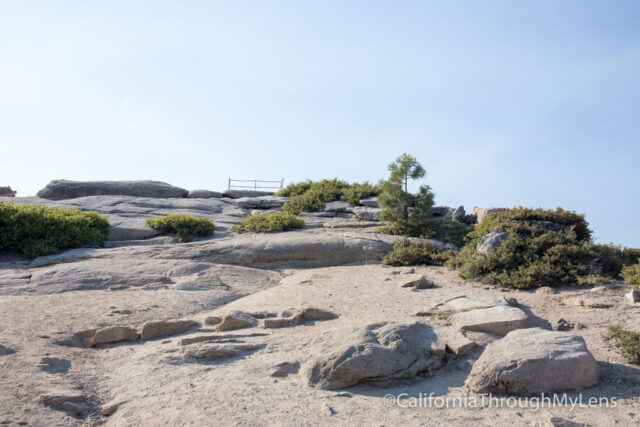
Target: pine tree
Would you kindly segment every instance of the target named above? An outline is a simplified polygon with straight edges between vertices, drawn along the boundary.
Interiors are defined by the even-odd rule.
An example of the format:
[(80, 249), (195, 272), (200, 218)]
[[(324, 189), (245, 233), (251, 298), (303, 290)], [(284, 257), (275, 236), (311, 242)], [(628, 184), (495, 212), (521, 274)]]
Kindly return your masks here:
[(388, 221), (402, 234), (424, 234), (430, 223), (430, 215), (434, 202), (434, 195), (429, 186), (421, 185), (417, 194), (411, 194), (408, 190), (408, 180), (416, 180), (424, 177), (426, 172), (414, 157), (405, 153), (388, 166), (390, 173), (389, 179), (383, 183), (382, 192), (378, 197), (378, 202), (382, 208), (381, 219)]

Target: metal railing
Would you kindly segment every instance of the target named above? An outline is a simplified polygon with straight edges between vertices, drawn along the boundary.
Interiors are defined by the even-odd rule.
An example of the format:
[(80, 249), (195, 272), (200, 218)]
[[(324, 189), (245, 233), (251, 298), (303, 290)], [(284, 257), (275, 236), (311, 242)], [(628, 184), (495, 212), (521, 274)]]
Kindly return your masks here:
[[(260, 190), (271, 190), (278, 191), (283, 189), (284, 178), (278, 181), (258, 180), (242, 180), (229, 178), (228, 183), (228, 189), (251, 189), (255, 191)], [(279, 184), (276, 186), (268, 184)], [(234, 184), (236, 183), (242, 183), (240, 184)]]

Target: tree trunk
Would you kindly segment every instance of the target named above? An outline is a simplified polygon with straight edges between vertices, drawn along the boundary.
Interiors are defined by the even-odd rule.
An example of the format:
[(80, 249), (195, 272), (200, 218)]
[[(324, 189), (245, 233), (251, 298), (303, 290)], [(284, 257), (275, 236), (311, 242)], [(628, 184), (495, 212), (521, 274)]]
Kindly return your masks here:
[(403, 220), (405, 224), (405, 226), (408, 222), (408, 205), (407, 201), (408, 187), (408, 177), (409, 176), (405, 175), (404, 180), (404, 185), (405, 197), (403, 209)]

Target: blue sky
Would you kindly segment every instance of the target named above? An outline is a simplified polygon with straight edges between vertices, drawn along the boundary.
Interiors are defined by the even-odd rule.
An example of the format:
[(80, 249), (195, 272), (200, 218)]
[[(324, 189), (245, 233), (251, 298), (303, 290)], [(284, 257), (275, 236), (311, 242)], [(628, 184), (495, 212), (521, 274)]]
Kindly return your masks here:
[(586, 214), (598, 240), (640, 247), (638, 184), (640, 180), (640, 1), (613, 1), (225, 1), (0, 2), (0, 185), (10, 185), (22, 195), (33, 195), (51, 179), (157, 179), (187, 188), (224, 189), (228, 177), (297, 180), (339, 177), (351, 181), (376, 181), (386, 175), (386, 165), (404, 151), (415, 155), (428, 171), (426, 182), (435, 190), (437, 203), (454, 206), (560, 206)]

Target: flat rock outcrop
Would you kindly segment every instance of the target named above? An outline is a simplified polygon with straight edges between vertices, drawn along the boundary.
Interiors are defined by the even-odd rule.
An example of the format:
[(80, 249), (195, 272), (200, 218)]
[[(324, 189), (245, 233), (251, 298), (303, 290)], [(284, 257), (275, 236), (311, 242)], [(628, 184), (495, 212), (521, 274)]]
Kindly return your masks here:
[(169, 259), (155, 258), (167, 247), (155, 248), (149, 245), (148, 250), (132, 253), (126, 248), (104, 249), (98, 254), (82, 250), (57, 256), (61, 263), (46, 263), (45, 267), (33, 269), (28, 281), (19, 281), (15, 285), (0, 287), (0, 294), (12, 294), (27, 291), (31, 294), (53, 294), (71, 291), (108, 289), (115, 290), (140, 288), (146, 290), (173, 289), (183, 291), (207, 291), (216, 290), (229, 293), (229, 282), (237, 289), (248, 290), (260, 289), (275, 285), (281, 278), (280, 273), (238, 266), (205, 263), (186, 259)]
[(235, 199), (246, 197), (252, 197), (269, 196), (274, 194), (274, 192), (265, 191), (243, 190), (239, 190), (229, 189), (222, 192), (223, 197)]
[(365, 382), (375, 383), (379, 385), (389, 385), (400, 380), (414, 377), (420, 372), (436, 369), (441, 366), (444, 349), (436, 347), (437, 339), (436, 335), (428, 325), (416, 322), (411, 324), (374, 324), (363, 327), (344, 328), (329, 332), (318, 352), (319, 356), (308, 366), (307, 373), (308, 383), (324, 389), (336, 389), (348, 387)]
[(211, 198), (221, 198), (223, 193), (207, 190), (190, 190), (187, 196), (189, 198), (202, 198), (206, 199)]
[(165, 321), (147, 322), (142, 325), (140, 333), (140, 336), (142, 340), (179, 334), (185, 332), (194, 327), (199, 326), (198, 322), (191, 320), (176, 320), (174, 321)]
[(549, 331), (538, 328), (530, 328), (511, 332), (501, 339), (487, 346), (480, 358), (475, 362), (466, 383), (467, 387), (478, 393), (496, 393), (518, 395), (536, 395), (593, 386), (599, 382), (600, 373), (598, 364), (588, 350), (582, 337), (568, 333)]
[(237, 205), (245, 209), (274, 209), (281, 208), (288, 199), (287, 197), (280, 197), (268, 195), (267, 196), (247, 197), (243, 197), (231, 199), (226, 198), (221, 201)]
[(65, 199), (71, 199), (81, 197), (103, 195), (115, 195), (154, 198), (180, 198), (188, 196), (188, 191), (182, 188), (176, 187), (166, 183), (158, 181), (85, 181), (53, 180), (45, 187), (37, 193), (37, 197), (56, 200)]
[[(35, 267), (97, 258), (119, 260), (136, 258), (142, 261), (176, 259), (199, 261), (219, 264), (238, 265), (261, 268), (278, 267), (318, 267), (372, 261), (379, 262), (392, 247), (397, 236), (375, 235), (353, 232), (342, 232), (312, 233), (300, 231), (291, 231), (280, 233), (247, 233), (228, 238), (208, 240), (177, 245), (135, 246), (107, 249), (74, 249), (58, 254), (40, 257), (33, 260), (30, 266)], [(443, 248), (449, 247), (443, 244)]]

